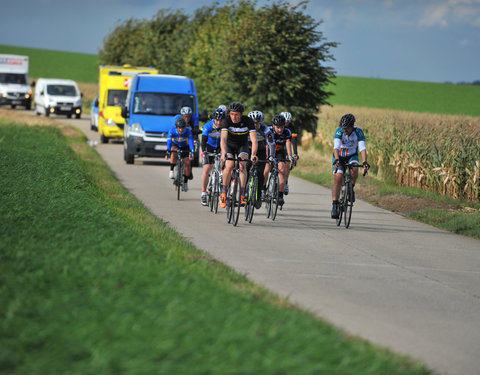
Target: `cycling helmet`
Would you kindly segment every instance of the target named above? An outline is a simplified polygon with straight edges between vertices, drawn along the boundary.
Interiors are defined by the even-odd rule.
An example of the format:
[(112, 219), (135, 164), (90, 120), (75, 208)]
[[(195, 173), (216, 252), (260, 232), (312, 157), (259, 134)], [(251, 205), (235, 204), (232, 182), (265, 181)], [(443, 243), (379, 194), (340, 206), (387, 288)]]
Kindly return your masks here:
[(272, 121), (275, 126), (284, 127), (286, 123), (285, 117), (283, 115), (279, 114), (278, 114), (274, 116)]
[(192, 109), (190, 108), (191, 107), (185, 106), (181, 108), (180, 113), (182, 115), (192, 115)]
[(239, 102), (231, 102), (229, 110), (232, 112), (236, 112), (243, 113), (245, 110), (245, 108), (243, 104)]
[(211, 116), (212, 120), (213, 119), (221, 120), (225, 118), (225, 113), (221, 108), (217, 108), (213, 114)]
[(222, 104), (223, 105), (218, 105), (220, 106), (216, 109), (222, 109), (226, 114), (227, 110), (227, 107), (226, 106)]
[(180, 117), (176, 119), (175, 123), (175, 127), (181, 128), (185, 128), (187, 124), (186, 123), (185, 119), (181, 117)]
[(248, 117), (249, 117), (255, 122), (263, 122), (265, 117), (264, 118), (264, 114), (260, 111), (256, 110), (249, 112)]
[(354, 124), (356, 120), (353, 114), (346, 114), (344, 115), (343, 115), (340, 121), (340, 126), (344, 129), (346, 129), (352, 126), (354, 126)]
[(284, 116), (286, 121), (289, 122), (287, 121), (292, 121), (292, 116), (290, 112), (282, 112), (279, 114)]

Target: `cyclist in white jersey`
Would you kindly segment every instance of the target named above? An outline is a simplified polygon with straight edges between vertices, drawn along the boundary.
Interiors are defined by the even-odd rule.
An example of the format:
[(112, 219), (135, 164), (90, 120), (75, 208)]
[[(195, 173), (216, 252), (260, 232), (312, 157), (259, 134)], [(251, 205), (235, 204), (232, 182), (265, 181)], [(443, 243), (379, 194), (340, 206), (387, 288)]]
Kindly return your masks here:
[[(370, 166), (367, 162), (367, 153), (364, 132), (358, 127), (354, 126), (356, 120), (353, 114), (345, 114), (340, 121), (339, 128), (335, 131), (332, 164), (332, 168), (334, 175), (334, 180), (332, 190), (332, 209), (331, 216), (333, 220), (339, 217), (338, 202), (342, 180), (342, 175), (344, 172), (345, 164), (352, 163), (359, 164), (358, 152), (362, 155), (364, 169), (368, 170)], [(352, 168), (352, 184), (354, 187), (358, 176), (358, 168)], [(353, 193), (353, 201), (355, 201), (355, 193)]]

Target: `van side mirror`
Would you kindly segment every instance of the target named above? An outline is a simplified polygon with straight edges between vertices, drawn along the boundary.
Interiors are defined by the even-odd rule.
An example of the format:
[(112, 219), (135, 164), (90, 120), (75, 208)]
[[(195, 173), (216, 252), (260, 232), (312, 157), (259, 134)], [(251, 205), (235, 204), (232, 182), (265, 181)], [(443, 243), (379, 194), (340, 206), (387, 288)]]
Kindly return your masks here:
[(33, 89), (35, 87), (36, 83), (36, 81), (34, 80), (32, 80), (30, 85)]
[(81, 98), (83, 98), (83, 92), (80, 93)]
[(127, 108), (126, 106), (122, 106), (121, 111), (121, 115), (123, 118), (127, 118), (128, 117), (128, 113)]

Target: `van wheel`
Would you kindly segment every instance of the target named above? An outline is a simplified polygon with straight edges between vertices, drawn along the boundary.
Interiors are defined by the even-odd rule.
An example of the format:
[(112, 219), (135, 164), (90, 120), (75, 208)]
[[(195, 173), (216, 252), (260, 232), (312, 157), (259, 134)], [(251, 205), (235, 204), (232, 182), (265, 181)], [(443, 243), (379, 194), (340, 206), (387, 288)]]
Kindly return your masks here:
[(31, 102), (28, 102), (25, 107), (26, 110), (31, 110)]
[(108, 143), (109, 139), (108, 137), (107, 137), (103, 134), (101, 134), (100, 139), (101, 137), (101, 142), (105, 144)]
[(71, 118), (72, 116), (72, 114), (67, 114), (67, 118)]
[(13, 109), (17, 108), (16, 107), (16, 105), (12, 104), (11, 107)]
[(81, 114), (76, 114), (75, 117), (76, 119), (80, 119), (81, 118)]
[(134, 154), (129, 153), (128, 151), (128, 147), (124, 147), (124, 159), (126, 162), (126, 164), (134, 164)]

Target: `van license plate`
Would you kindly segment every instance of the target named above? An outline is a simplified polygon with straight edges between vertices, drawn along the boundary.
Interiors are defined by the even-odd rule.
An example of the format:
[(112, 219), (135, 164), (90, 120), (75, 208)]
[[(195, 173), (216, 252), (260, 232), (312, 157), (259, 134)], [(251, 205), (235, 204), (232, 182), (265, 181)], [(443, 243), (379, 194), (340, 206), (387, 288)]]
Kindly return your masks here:
[(162, 150), (166, 150), (167, 148), (167, 146), (165, 145), (154, 145), (154, 150), (160, 151)]
[(60, 110), (65, 111), (70, 111), (72, 108), (68, 106), (62, 106), (61, 105)]

